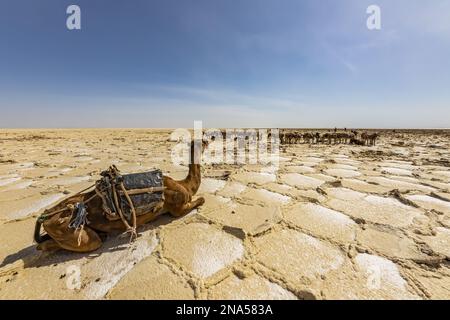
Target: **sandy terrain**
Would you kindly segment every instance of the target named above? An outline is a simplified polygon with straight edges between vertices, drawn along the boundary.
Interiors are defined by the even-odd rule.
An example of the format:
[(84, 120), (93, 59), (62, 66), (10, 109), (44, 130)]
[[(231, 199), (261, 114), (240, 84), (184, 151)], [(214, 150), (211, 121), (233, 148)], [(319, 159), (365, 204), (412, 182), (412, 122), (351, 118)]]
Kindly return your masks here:
[(173, 165), (170, 158), (169, 130), (131, 130), (0, 130), (0, 299), (128, 299), (237, 299), (296, 299), (300, 298), (335, 299), (450, 299), (450, 131), (383, 132), (379, 143), (374, 147), (339, 145), (292, 145), (283, 150), (279, 171), (271, 172), (258, 165), (220, 165), (204, 167), (200, 194), (207, 202), (199, 209), (180, 219), (164, 217), (140, 229), (140, 238), (129, 246), (127, 240), (111, 234), (101, 249), (88, 255), (65, 252), (43, 253), (36, 251), (32, 238), (35, 220), (39, 213), (59, 200), (92, 184), (100, 172), (114, 162), (124, 174), (158, 168), (171, 177), (184, 178), (187, 167)]

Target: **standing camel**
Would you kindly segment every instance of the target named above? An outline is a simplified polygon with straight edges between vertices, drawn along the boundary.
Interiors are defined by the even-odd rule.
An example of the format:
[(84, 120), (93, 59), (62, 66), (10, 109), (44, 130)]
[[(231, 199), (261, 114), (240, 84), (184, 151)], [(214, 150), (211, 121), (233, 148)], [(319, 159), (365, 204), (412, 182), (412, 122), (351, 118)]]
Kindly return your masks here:
[(370, 134), (366, 132), (365, 132), (361, 134), (361, 139), (365, 142), (363, 143), (369, 146), (374, 146), (376, 143), (376, 141), (379, 136), (379, 134), (378, 133), (374, 133)]

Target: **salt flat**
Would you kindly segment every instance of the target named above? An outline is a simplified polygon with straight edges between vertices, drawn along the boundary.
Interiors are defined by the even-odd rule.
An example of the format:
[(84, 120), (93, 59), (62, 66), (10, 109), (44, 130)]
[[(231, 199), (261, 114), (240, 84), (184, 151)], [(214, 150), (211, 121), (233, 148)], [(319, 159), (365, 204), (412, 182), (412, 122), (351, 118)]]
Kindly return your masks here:
[[(377, 146), (323, 145), (307, 144), (289, 145), (282, 149), (278, 169), (261, 165), (207, 165), (202, 168), (203, 181), (198, 194), (205, 197), (205, 204), (179, 220), (166, 215), (140, 229), (141, 238), (131, 244), (115, 235), (109, 235), (101, 248), (90, 254), (64, 252), (43, 253), (36, 250), (32, 240), (35, 218), (46, 208), (93, 183), (109, 165), (115, 164), (125, 173), (161, 168), (166, 175), (181, 179), (187, 174), (187, 167), (172, 164), (170, 155), (175, 142), (169, 139), (171, 131), (151, 129), (101, 129), (43, 130), (0, 130), (0, 299), (142, 299), (240, 299), (450, 299), (450, 184), (450, 131), (383, 131)], [(73, 267), (80, 271), (78, 287), (70, 287)]]

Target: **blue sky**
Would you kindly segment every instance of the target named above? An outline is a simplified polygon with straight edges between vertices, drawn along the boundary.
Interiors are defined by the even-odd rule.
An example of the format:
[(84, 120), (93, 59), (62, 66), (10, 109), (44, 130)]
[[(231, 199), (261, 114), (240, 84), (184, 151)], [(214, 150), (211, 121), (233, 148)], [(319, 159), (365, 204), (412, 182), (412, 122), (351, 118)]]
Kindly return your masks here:
[[(203, 120), (205, 127), (346, 127), (405, 128), (450, 127), (450, 1), (386, 0), (157, 0), (108, 1), (104, 0), (0, 0), (0, 127), (193, 127), (193, 120)], [(371, 3), (381, 6), (382, 30), (370, 32), (366, 27), (366, 9)], [(72, 3), (81, 7), (82, 30), (70, 31), (66, 28), (66, 9)]]

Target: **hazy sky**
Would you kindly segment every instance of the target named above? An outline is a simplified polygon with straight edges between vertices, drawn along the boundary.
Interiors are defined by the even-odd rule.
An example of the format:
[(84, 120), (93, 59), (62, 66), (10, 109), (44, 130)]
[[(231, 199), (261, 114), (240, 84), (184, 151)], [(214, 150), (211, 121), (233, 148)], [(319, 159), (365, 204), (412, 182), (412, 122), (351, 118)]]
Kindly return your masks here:
[[(141, 0), (123, 1), (101, 0), (0, 0), (0, 127), (193, 127), (193, 120), (203, 120), (205, 127), (450, 127), (450, 0), (306, 0)], [(366, 9), (371, 3), (381, 6), (382, 30), (370, 32), (366, 26)], [(81, 6), (81, 30), (69, 31), (66, 27), (66, 9), (71, 3)]]

